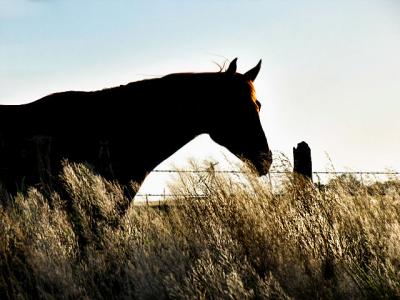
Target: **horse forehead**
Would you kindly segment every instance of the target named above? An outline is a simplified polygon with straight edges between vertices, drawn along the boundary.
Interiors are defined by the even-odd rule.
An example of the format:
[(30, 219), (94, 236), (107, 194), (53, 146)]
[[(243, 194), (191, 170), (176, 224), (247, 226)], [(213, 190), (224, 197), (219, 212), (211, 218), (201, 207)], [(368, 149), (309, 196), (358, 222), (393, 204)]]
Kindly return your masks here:
[(257, 100), (255, 88), (252, 82), (251, 81), (247, 82), (249, 83), (251, 93), (251, 97), (252, 101), (256, 103)]
[(250, 80), (248, 83), (250, 87), (251, 95), (251, 99), (255, 105), (258, 112), (260, 112), (261, 107), (261, 103), (258, 100), (256, 94), (255, 88), (252, 82)]
[[(254, 85), (252, 81), (243, 80), (243, 78), (241, 77), (237, 77), (235, 78), (240, 80), (234, 82), (237, 88), (238, 86), (240, 91), (239, 94), (241, 95), (238, 100), (240, 100), (239, 102), (245, 101), (249, 101), (248, 95), (249, 97), (250, 95), (250, 100), (253, 104), (258, 112), (260, 112), (261, 105), (257, 98), (257, 97)], [(242, 76), (242, 74), (236, 74), (234, 75), (238, 75)], [(237, 91), (239, 90), (234, 90)]]

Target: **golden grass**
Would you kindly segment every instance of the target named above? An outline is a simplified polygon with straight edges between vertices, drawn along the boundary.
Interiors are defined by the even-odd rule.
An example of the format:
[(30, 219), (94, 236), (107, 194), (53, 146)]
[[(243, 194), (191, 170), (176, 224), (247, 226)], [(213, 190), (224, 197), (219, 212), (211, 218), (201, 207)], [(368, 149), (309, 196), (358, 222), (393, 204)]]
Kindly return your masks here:
[(400, 298), (400, 182), (396, 180), (365, 185), (349, 176), (339, 176), (320, 188), (292, 175), (285, 176), (278, 191), (272, 190), (271, 186), (250, 173), (243, 178), (214, 172), (189, 174), (183, 173), (171, 189), (176, 195), (183, 195), (161, 207), (139, 206), (132, 205), (122, 217), (118, 208), (125, 200), (121, 186), (106, 181), (82, 165), (66, 164), (61, 180), (66, 192), (62, 197), (56, 193), (46, 196), (34, 188), (10, 201), (4, 201), (0, 208), (0, 299), (20, 298), (161, 299), (377, 299)]

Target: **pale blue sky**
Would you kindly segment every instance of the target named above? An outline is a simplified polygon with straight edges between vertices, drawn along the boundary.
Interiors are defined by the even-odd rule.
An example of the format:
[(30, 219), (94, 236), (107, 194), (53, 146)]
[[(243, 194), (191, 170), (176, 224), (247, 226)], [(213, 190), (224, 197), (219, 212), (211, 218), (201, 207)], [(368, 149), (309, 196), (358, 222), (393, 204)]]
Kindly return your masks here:
[[(382, 170), (386, 168), (400, 169), (400, 0), (296, 1), (231, 0), (197, 1), (171, 0), (148, 1), (0, 0), (0, 104), (29, 102), (53, 92), (72, 89), (92, 90), (182, 71), (218, 71), (214, 63), (238, 57), (238, 72), (245, 72), (263, 58), (262, 69), (255, 83), (258, 97), (263, 104), (261, 119), (271, 148), (291, 156), (292, 147), (304, 139), (312, 146), (314, 170), (324, 170), (329, 162), (325, 153), (329, 154), (337, 170)], [(201, 137), (194, 146), (188, 145), (178, 156), (188, 155), (203, 158), (219, 149), (206, 137)]]

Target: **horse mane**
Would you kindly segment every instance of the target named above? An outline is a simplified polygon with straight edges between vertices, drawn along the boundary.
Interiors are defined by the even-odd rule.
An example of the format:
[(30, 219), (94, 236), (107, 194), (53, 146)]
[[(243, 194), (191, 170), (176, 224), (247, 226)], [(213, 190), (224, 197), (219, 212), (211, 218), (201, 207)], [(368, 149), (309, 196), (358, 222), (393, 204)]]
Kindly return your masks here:
[[(183, 79), (187, 79), (196, 77), (200, 77), (212, 80), (214, 80), (218, 78), (222, 78), (227, 75), (222, 72), (211, 72), (201, 73), (186, 72), (182, 73), (173, 73), (166, 75), (160, 78), (163, 79), (169, 79), (178, 81)], [(261, 106), (261, 104), (257, 99), (255, 88), (255, 87), (252, 81), (246, 80), (245, 81), (248, 85), (251, 96), (251, 99), (254, 103), (258, 112), (260, 112)], [(239, 73), (235, 73), (234, 75), (229, 75), (238, 78), (242, 76), (244, 76), (243, 75)]]
[[(239, 73), (228, 75), (223, 72), (182, 72), (180, 73), (171, 73), (161, 77), (145, 79), (131, 82), (122, 85), (84, 92), (83, 93), (88, 93), (94, 95), (102, 96), (119, 94), (122, 95), (127, 95), (127, 93), (132, 93), (142, 95), (144, 95), (147, 90), (155, 88), (163, 88), (169, 85), (182, 85), (182, 88), (186, 88), (188, 82), (192, 83), (198, 80), (204, 80), (205, 85), (211, 82), (217, 85), (220, 79), (227, 78), (226, 76), (230, 76), (237, 79), (236, 83), (241, 81), (243, 75)], [(257, 99), (254, 85), (252, 81), (244, 80), (247, 84), (252, 99), (258, 111), (260, 111), (261, 104)], [(56, 96), (57, 94), (74, 93), (82, 93), (81, 91), (66, 91), (68, 92), (55, 93), (48, 96)], [(242, 86), (246, 88), (246, 85)]]

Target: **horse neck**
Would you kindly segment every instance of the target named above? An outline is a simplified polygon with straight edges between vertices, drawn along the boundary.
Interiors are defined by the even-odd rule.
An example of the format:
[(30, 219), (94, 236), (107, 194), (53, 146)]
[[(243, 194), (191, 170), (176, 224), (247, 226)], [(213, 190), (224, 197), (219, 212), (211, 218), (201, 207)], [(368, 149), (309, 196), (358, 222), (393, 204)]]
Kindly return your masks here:
[[(141, 92), (139, 89), (132, 94), (132, 99), (136, 98), (140, 101), (140, 105), (130, 108), (126, 108), (127, 111), (137, 111), (134, 118), (129, 118), (130, 120), (134, 119), (135, 134), (137, 139), (143, 147), (143, 156), (145, 159), (146, 170), (151, 170), (197, 136), (206, 132), (204, 124), (207, 118), (206, 111), (202, 102), (202, 96), (195, 92), (198, 88), (195, 83), (186, 82), (186, 84), (176, 80), (165, 80), (159, 79), (152, 82), (146, 82), (147, 86)], [(138, 146), (132, 144), (133, 148)]]

